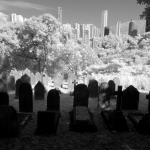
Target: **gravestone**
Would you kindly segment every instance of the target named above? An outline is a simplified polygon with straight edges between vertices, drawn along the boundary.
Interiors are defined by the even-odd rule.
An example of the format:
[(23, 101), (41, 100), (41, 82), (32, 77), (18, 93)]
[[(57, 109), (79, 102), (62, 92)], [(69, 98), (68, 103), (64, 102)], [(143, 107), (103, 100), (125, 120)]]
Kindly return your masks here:
[(49, 91), (47, 97), (47, 110), (60, 110), (60, 99), (59, 92), (55, 89), (53, 89)]
[(19, 97), (19, 89), (22, 82), (22, 81), (23, 80), (19, 79), (16, 81), (16, 85), (14, 86), (16, 86), (15, 91), (15, 98), (18, 99)]
[(44, 74), (43, 81), (44, 85), (47, 86), (48, 86), (48, 75), (46, 74)]
[(3, 105), (9, 105), (9, 97), (8, 93), (4, 92), (0, 92), (0, 106)]
[(36, 135), (42, 135), (40, 134), (44, 135), (42, 134), (46, 135), (55, 134), (57, 131), (58, 124), (60, 115), (59, 111), (38, 111), (37, 118), (37, 128), (35, 134)]
[(113, 80), (115, 84), (115, 91), (119, 90), (118, 89), (119, 84), (120, 86), (120, 79), (117, 77), (116, 76)]
[(18, 123), (17, 112), (14, 108), (13, 106), (6, 106), (2, 105), (4, 106), (0, 106), (0, 137), (6, 138), (10, 137), (14, 137), (18, 136), (19, 132)]
[(35, 84), (39, 81), (41, 81), (41, 74), (38, 72), (36, 72), (35, 77)]
[(61, 86), (63, 82), (63, 76), (61, 74), (57, 74), (54, 78), (54, 84), (55, 88), (61, 88)]
[(108, 83), (106, 82), (102, 82), (99, 88), (99, 104), (101, 108), (105, 108), (109, 107), (110, 103), (110, 96), (112, 95), (112, 91)]
[(6, 72), (2, 72), (0, 78), (0, 79), (4, 79), (3, 80), (7, 85), (7, 73)]
[(31, 85), (35, 85), (35, 77), (33, 73), (30, 74), (31, 81)]
[[(109, 80), (108, 84), (112, 91), (113, 93), (115, 90), (115, 84), (113, 80)], [(115, 97), (112, 93), (111, 98), (115, 98)]]
[(122, 102), (121, 106), (122, 110), (138, 110), (139, 98), (139, 93), (140, 95), (139, 91), (133, 86), (131, 85), (123, 91), (122, 98)]
[(2, 79), (0, 79), (0, 92), (6, 92), (7, 94), (7, 86), (6, 82)]
[(26, 74), (30, 77), (30, 71), (27, 67), (23, 72), (23, 75)]
[(15, 77), (13, 76), (9, 76), (7, 82), (8, 86), (8, 90), (15, 90)]
[(98, 95), (98, 83), (95, 79), (91, 79), (89, 82), (88, 87), (89, 93), (89, 97), (95, 98), (96, 97), (97, 99)]
[(70, 73), (72, 74), (69, 74), (68, 79), (68, 90), (70, 91), (74, 91), (74, 82), (73, 84), (74, 80), (78, 79), (77, 78), (74, 74)]
[(24, 74), (21, 78), (22, 82), (25, 83), (30, 83), (31, 79), (27, 74)]
[(75, 87), (74, 94), (73, 108), (77, 106), (84, 106), (88, 107), (89, 92), (87, 86), (84, 84), (79, 84)]
[(38, 83), (35, 85), (34, 90), (34, 99), (37, 100), (44, 100), (45, 87), (44, 86), (39, 80)]
[(19, 111), (22, 112), (33, 112), (33, 97), (31, 84), (29, 83), (23, 82), (25, 83), (21, 83), (19, 90)]

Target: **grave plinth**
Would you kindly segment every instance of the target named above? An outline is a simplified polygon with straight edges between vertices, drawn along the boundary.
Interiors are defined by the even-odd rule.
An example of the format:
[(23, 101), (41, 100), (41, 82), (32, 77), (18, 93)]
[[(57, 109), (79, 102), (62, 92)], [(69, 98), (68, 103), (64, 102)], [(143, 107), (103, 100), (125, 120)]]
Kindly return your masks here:
[(46, 111), (38, 111), (37, 125), (37, 129), (36, 130), (35, 135), (45, 135), (56, 134), (59, 121), (60, 114), (59, 110), (50, 110), (50, 111), (48, 110)]
[(128, 114), (129, 119), (131, 120), (138, 132), (145, 134), (150, 134), (150, 93), (149, 91), (149, 95), (146, 95), (146, 99), (147, 99), (149, 100), (148, 105), (148, 113), (143, 114), (142, 111), (140, 114), (139, 112), (131, 113)]
[(115, 110), (102, 110), (101, 114), (107, 126), (110, 131), (116, 131), (120, 132), (123, 131), (127, 131), (129, 130), (127, 124), (127, 122), (123, 113), (121, 109), (121, 105), (122, 93), (122, 86), (118, 86), (118, 91), (116, 91), (112, 94), (117, 95), (117, 99), (116, 108)]
[(92, 114), (87, 107), (83, 106), (77, 106), (73, 109), (74, 110), (70, 112), (70, 131), (79, 132), (96, 132), (97, 130), (97, 129), (93, 120)]

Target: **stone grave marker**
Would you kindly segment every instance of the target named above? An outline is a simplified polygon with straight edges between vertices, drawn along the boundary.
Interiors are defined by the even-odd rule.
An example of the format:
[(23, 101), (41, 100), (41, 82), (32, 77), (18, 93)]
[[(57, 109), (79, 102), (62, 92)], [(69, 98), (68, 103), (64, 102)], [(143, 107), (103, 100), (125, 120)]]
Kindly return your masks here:
[(37, 100), (44, 100), (45, 88), (43, 84), (39, 81), (38, 82), (35, 86), (34, 89), (34, 99)]
[(9, 105), (9, 97), (8, 93), (4, 92), (0, 92), (0, 106), (3, 105)]
[[(108, 84), (112, 91), (113, 93), (115, 90), (115, 84), (113, 80), (109, 80)], [(111, 98), (113, 98), (114, 100), (115, 97), (112, 93)]]
[(100, 107), (104, 109), (105, 108), (109, 107), (110, 103), (110, 96), (112, 95), (112, 91), (111, 88), (107, 82), (102, 82), (99, 88), (99, 104), (97, 104), (101, 106)]
[(119, 84), (120, 86), (120, 79), (117, 77), (116, 76), (113, 80), (115, 84), (115, 91), (119, 90), (118, 89)]
[(68, 79), (68, 90), (72, 92), (73, 90), (74, 92), (74, 83), (73, 83), (77, 78), (74, 74), (70, 73), (72, 74), (69, 74)]
[(54, 78), (54, 84), (55, 88), (60, 88), (63, 82), (63, 76), (61, 74), (57, 74)]
[(36, 72), (35, 77), (35, 84), (39, 81), (41, 81), (41, 74), (38, 72)]
[(19, 97), (19, 89), (22, 82), (22, 81), (23, 80), (19, 79), (16, 81), (16, 85), (14, 86), (16, 86), (15, 91), (15, 98), (18, 99)]
[(22, 82), (25, 83), (23, 82), (27, 83), (30, 83), (31, 82), (31, 78), (26, 74), (24, 74), (21, 78)]
[(3, 105), (9, 105), (9, 97), (8, 93), (4, 92), (0, 92), (0, 106)]
[(89, 91), (86, 85), (84, 84), (79, 84), (75, 87), (74, 94), (73, 108), (77, 106), (84, 106), (88, 107), (89, 92)]
[(27, 67), (23, 72), (23, 75), (26, 74), (30, 77), (30, 71)]
[(139, 92), (134, 86), (131, 85), (123, 91), (122, 98), (122, 102), (121, 106), (122, 110), (138, 110), (139, 98), (140, 93)]
[(89, 80), (88, 88), (89, 92), (89, 97), (96, 98), (98, 97), (98, 82), (94, 79), (90, 79), (92, 80)]
[(32, 88), (30, 83), (24, 82), (25, 83), (21, 83), (19, 90), (19, 111), (22, 112), (33, 112), (33, 99)]
[(54, 89), (53, 89), (49, 91), (47, 97), (47, 110), (60, 110), (60, 98), (58, 90)]
[(8, 89), (9, 90), (15, 90), (15, 77), (13, 76), (9, 76), (7, 81)]
[(0, 92), (6, 92), (7, 94), (7, 86), (6, 82), (2, 79), (0, 79)]
[(17, 112), (14, 108), (13, 106), (9, 106), (3, 105), (4, 106), (0, 106), (0, 137), (4, 138), (17, 137), (19, 133), (19, 127), (18, 123)]
[(35, 77), (33, 73), (30, 74), (31, 81), (31, 85), (35, 85)]

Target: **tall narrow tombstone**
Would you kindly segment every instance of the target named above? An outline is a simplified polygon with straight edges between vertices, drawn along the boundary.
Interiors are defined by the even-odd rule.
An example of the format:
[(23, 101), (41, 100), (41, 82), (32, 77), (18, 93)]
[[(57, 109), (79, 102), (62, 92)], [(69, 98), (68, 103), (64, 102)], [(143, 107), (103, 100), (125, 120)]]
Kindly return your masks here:
[(61, 74), (57, 74), (54, 78), (54, 84), (55, 88), (61, 88), (61, 86), (63, 82), (63, 76)]
[(53, 89), (49, 91), (47, 97), (47, 110), (60, 110), (60, 99), (59, 92), (55, 89)]
[(19, 132), (17, 113), (17, 112), (14, 108), (13, 106), (6, 106), (2, 105), (4, 106), (0, 106), (0, 137), (5, 138), (11, 137), (15, 137), (18, 136)]
[(7, 92), (8, 88), (7, 90), (7, 85), (5, 81), (2, 79), (0, 79), (0, 92)]
[(16, 85), (14, 86), (16, 86), (15, 91), (15, 98), (18, 99), (19, 97), (19, 89), (22, 82), (22, 81), (23, 80), (19, 79), (16, 81)]
[(15, 77), (13, 76), (9, 76), (7, 82), (8, 86), (8, 90), (15, 90)]
[(0, 92), (0, 106), (3, 105), (9, 105), (9, 97), (8, 93), (4, 92)]
[(30, 84), (30, 83), (23, 82), (25, 83), (21, 83), (19, 90), (19, 111), (22, 112), (33, 112), (33, 99), (32, 88)]
[(44, 100), (45, 87), (44, 86), (39, 80), (38, 83), (35, 85), (34, 90), (34, 99), (37, 100)]
[(38, 72), (36, 72), (35, 77), (35, 84), (39, 81), (41, 81), (41, 74)]
[(25, 83), (23, 82), (27, 83), (30, 83), (31, 82), (31, 78), (26, 74), (24, 74), (21, 78), (22, 82)]
[(123, 91), (122, 96), (122, 102), (121, 106), (122, 110), (138, 110), (139, 98), (139, 93), (140, 95), (139, 91), (133, 86), (131, 85)]
[(99, 88), (99, 101), (98, 108), (100, 104), (100, 107), (104, 109), (105, 108), (109, 107), (110, 103), (110, 96), (112, 95), (112, 91), (108, 83), (104, 82), (102, 82)]
[(89, 97), (96, 98), (98, 98), (98, 83), (95, 79), (91, 79), (89, 82), (88, 87), (89, 93)]
[[(113, 92), (115, 92), (115, 84), (113, 80), (109, 80), (108, 84), (112, 91)], [(112, 92), (111, 98), (113, 98), (114, 100), (115, 97)]]
[(31, 80), (31, 84), (32, 86), (35, 85), (35, 77), (33, 73), (31, 73), (30, 76)]
[(119, 84), (120, 86), (120, 79), (117, 77), (116, 76), (113, 80), (115, 84), (115, 91), (119, 90), (118, 89)]
[(89, 92), (87, 86), (84, 84), (79, 84), (75, 87), (74, 94), (73, 108), (77, 106), (84, 106), (88, 107)]
[(74, 92), (74, 83), (73, 82), (78, 78), (73, 74), (69, 74), (68, 79), (68, 90), (72, 92), (73, 90)]

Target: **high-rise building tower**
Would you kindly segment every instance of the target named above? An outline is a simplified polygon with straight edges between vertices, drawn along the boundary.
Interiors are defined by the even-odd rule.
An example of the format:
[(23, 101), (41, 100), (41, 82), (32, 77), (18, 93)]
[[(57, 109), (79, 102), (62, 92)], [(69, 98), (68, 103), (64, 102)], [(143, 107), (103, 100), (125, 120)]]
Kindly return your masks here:
[(105, 10), (103, 11), (102, 12), (101, 25), (101, 35), (103, 38), (104, 34), (104, 30), (106, 26), (107, 28), (107, 22), (108, 16), (108, 12), (109, 11)]
[(116, 25), (116, 35), (120, 36), (120, 34), (121, 22), (119, 20)]
[(62, 24), (62, 7), (58, 7), (57, 17), (58, 21)]
[(13, 22), (17, 20), (17, 15), (15, 14), (11, 14), (10, 18), (11, 22)]

